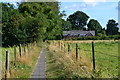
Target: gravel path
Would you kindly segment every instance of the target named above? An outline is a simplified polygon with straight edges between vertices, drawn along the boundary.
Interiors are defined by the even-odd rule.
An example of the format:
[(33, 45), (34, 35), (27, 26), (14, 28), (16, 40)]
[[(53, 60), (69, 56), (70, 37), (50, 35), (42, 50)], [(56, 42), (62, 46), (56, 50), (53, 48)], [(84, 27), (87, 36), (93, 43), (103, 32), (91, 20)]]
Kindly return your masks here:
[(45, 51), (46, 51), (44, 47), (41, 52), (40, 57), (33, 72), (31, 76), (31, 78), (45, 78), (46, 77), (45, 74), (45, 69), (46, 65), (45, 61), (46, 63), (45, 58)]

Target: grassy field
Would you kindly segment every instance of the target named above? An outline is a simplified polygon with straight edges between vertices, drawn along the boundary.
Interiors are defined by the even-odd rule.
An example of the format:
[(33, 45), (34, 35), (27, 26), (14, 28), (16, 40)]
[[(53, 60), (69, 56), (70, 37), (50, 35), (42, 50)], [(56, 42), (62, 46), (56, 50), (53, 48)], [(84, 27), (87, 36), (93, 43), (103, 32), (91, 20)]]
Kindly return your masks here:
[(29, 53), (27, 49), (26, 53), (23, 52), (22, 56), (20, 59), (19, 52), (19, 48), (17, 47), (16, 53), (17, 51), (17, 56), (16, 65), (14, 64), (15, 60), (14, 55), (14, 48), (13, 47), (5, 48), (1, 48), (2, 50), (2, 58), (1, 56), (0, 61), (2, 61), (2, 78), (6, 77), (5, 76), (5, 60), (6, 56), (5, 55), (6, 51), (9, 51), (10, 55), (9, 53), (10, 64), (9, 67), (10, 65), (10, 70), (8, 76), (10, 78), (30, 78), (32, 72), (39, 57), (41, 49), (42, 49), (42, 44), (40, 44), (36, 46), (32, 46), (29, 51)]
[[(87, 78), (95, 77), (93, 78), (117, 78), (118, 76), (118, 42), (116, 41), (95, 41), (94, 45), (95, 51), (96, 66), (96, 70), (93, 74), (92, 69), (93, 69), (92, 64), (92, 48), (91, 41), (61, 41), (62, 45), (62, 50), (59, 46), (60, 46), (58, 41), (50, 41), (50, 43), (48, 47), (46, 56), (47, 58), (47, 71), (46, 71), (48, 79), (50, 77), (54, 78), (55, 77), (59, 78), (62, 77), (73, 78), (75, 77), (84, 78), (88, 77)], [(79, 56), (78, 61), (76, 61), (75, 56), (75, 43), (77, 43), (79, 47)], [(67, 51), (68, 46), (68, 42), (70, 45), (70, 50), (69, 55)], [(65, 46), (64, 48), (63, 44), (65, 44)]]

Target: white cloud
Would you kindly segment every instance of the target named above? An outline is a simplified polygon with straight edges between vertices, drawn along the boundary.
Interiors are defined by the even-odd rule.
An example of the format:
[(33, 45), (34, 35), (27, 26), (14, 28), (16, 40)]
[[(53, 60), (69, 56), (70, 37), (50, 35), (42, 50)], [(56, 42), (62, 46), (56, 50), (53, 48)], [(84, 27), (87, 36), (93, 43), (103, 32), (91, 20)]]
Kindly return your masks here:
[(84, 0), (84, 2), (96, 2), (94, 3), (101, 2), (106, 2), (108, 0)]
[(21, 0), (0, 0), (0, 2), (21, 2)]
[(66, 6), (62, 7), (66, 10), (74, 11), (79, 10), (84, 10), (88, 7), (87, 6), (84, 2), (83, 4), (75, 4), (68, 6)]
[(82, 0), (88, 5), (96, 6), (99, 2), (106, 2), (108, 0)]

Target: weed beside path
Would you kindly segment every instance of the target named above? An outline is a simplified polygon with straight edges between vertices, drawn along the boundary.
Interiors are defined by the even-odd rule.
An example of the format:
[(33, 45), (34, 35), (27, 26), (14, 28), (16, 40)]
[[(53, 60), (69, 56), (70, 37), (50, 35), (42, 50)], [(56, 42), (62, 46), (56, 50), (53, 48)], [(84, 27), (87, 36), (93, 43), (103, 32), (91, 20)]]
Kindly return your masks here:
[(9, 55), (10, 61), (10, 65), (9, 63), (10, 67), (9, 66), (10, 70), (9, 68), (9, 74), (8, 78), (30, 78), (31, 77), (31, 73), (32, 73), (36, 63), (37, 63), (38, 58), (39, 58), (42, 47), (42, 46), (41, 42), (40, 44), (35, 45), (37, 46), (33, 46), (29, 49), (29, 53), (27, 50), (26, 53), (23, 53), (21, 59), (19, 55), (19, 50), (17, 47), (17, 57), (15, 65), (14, 62), (14, 50), (11, 46), (11, 48), (2, 48), (2, 63), (3, 61), (2, 66), (2, 78), (6, 77), (5, 76), (5, 56), (6, 58), (5, 53), (6, 50), (10, 51), (10, 57)]
[[(46, 71), (48, 79), (49, 78), (75, 78), (73, 77), (80, 78), (99, 78), (117, 78), (118, 76), (118, 41), (108, 40), (103, 40), (94, 41), (94, 49), (95, 57), (96, 69), (94, 73), (92, 72), (93, 68), (92, 57), (92, 46), (91, 42), (93, 41), (59, 41), (56, 40), (52, 41), (47, 41), (48, 45), (46, 56), (47, 58), (47, 71)], [(78, 59), (76, 62), (76, 44), (78, 44)], [(68, 45), (70, 45), (70, 50), (69, 50), (68, 49)], [(69, 52), (68, 54), (68, 50)]]
[[(46, 74), (47, 78), (87, 78), (85, 77), (90, 78), (91, 72), (91, 62), (90, 64), (87, 60), (90, 60), (86, 58), (87, 59), (85, 59), (85, 55), (84, 58), (85, 60), (84, 61), (78, 62), (80, 61), (76, 61), (74, 58), (76, 57), (73, 55), (68, 55), (66, 50), (64, 53), (64, 49), (62, 52), (57, 44), (55, 47), (53, 44), (51, 44), (47, 47), (46, 56), (46, 67), (47, 65)], [(72, 54), (74, 53), (69, 53)]]

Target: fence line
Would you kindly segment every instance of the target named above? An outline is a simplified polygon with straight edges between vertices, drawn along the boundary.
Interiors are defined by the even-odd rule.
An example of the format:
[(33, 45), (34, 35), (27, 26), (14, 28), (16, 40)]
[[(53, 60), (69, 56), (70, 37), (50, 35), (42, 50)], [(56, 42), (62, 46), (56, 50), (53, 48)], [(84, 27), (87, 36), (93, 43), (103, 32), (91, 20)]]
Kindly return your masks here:
[(68, 44), (68, 55), (70, 51), (70, 44)]
[(21, 43), (19, 46), (19, 53), (21, 59), (22, 53)]
[(92, 54), (93, 66), (93, 70), (95, 70), (95, 59), (94, 48), (94, 42), (92, 42)]
[(14, 46), (14, 65), (16, 65), (16, 46)]
[[(59, 47), (61, 51), (62, 50), (65, 54), (66, 53), (70, 54), (72, 47), (70, 44), (71, 42), (65, 41), (67, 42), (61, 41), (56, 41), (54, 42), (59, 45), (56, 47)], [(90, 55), (91, 57), (92, 63), (91, 61), (92, 65), (93, 71), (96, 71), (96, 58), (97, 54), (95, 57), (95, 53), (98, 53), (95, 51), (94, 42), (98, 42), (97, 41), (93, 41), (91, 42), (87, 42), (91, 44), (90, 48), (91, 46), (91, 50), (88, 51), (92, 54)], [(79, 56), (79, 51), (78, 50), (80, 49), (78, 45), (78, 43), (74, 43), (73, 41), (74, 44), (76, 44), (75, 49), (76, 53), (75, 51), (75, 57), (77, 62), (79, 59), (79, 57), (81, 60), (81, 56), (80, 58)], [(112, 57), (116, 57), (118, 56), (114, 56)], [(64, 46), (64, 47), (63, 48), (63, 46)], [(81, 50), (82, 50), (82, 49), (81, 48)], [(67, 52), (65, 52), (65, 51), (66, 51)], [(110, 55), (109, 54), (109, 56), (110, 56)], [(111, 56), (112, 56), (112, 55), (111, 54)]]
[(6, 51), (6, 56), (5, 69), (5, 78), (7, 78), (9, 73), (9, 53), (10, 52)]
[[(70, 53), (70, 48), (71, 48), (70, 43), (66, 43), (66, 44), (65, 43), (63, 44), (61, 41), (58, 42), (59, 48), (62, 50), (63, 50), (63, 48), (64, 48), (64, 53), (66, 49), (65, 48), (66, 47), (66, 44), (67, 44), (67, 52), (69, 54)], [(93, 71), (95, 71), (95, 68), (96, 68), (96, 64), (95, 64), (95, 50), (94, 50), (94, 42), (92, 42), (92, 51), (91, 51), (92, 52), (92, 64), (93, 64)], [(78, 44), (76, 43), (75, 50), (76, 52), (75, 52), (76, 61), (78, 61), (79, 54), (78, 51), (80, 48), (78, 48)], [(55, 42), (54, 42), (55, 43)], [(63, 46), (64, 46), (64, 47)]]
[[(23, 55), (22, 56), (23, 51), (22, 53), (22, 47), (24, 51), (24, 54), (28, 52), (29, 54), (30, 50), (30, 48), (31, 50), (34, 45), (35, 47), (36, 45), (36, 43), (33, 45), (30, 43), (29, 44), (25, 44), (21, 45), (22, 44), (18, 45), (18, 49), (19, 53), (18, 51), (19, 55), (18, 55), (21, 59)], [(10, 57), (9, 59), (10, 55), (10, 53), (7, 49), (6, 53), (5, 66), (5, 78), (6, 80), (9, 76), (8, 75), (10, 71), (9, 72), (10, 66)], [(13, 58), (15, 59), (11, 60), (14, 62), (14, 66), (16, 67), (17, 63), (16, 64), (17, 58), (17, 46), (15, 44), (13, 47)]]
[(78, 44), (76, 44), (76, 60), (78, 60)]

